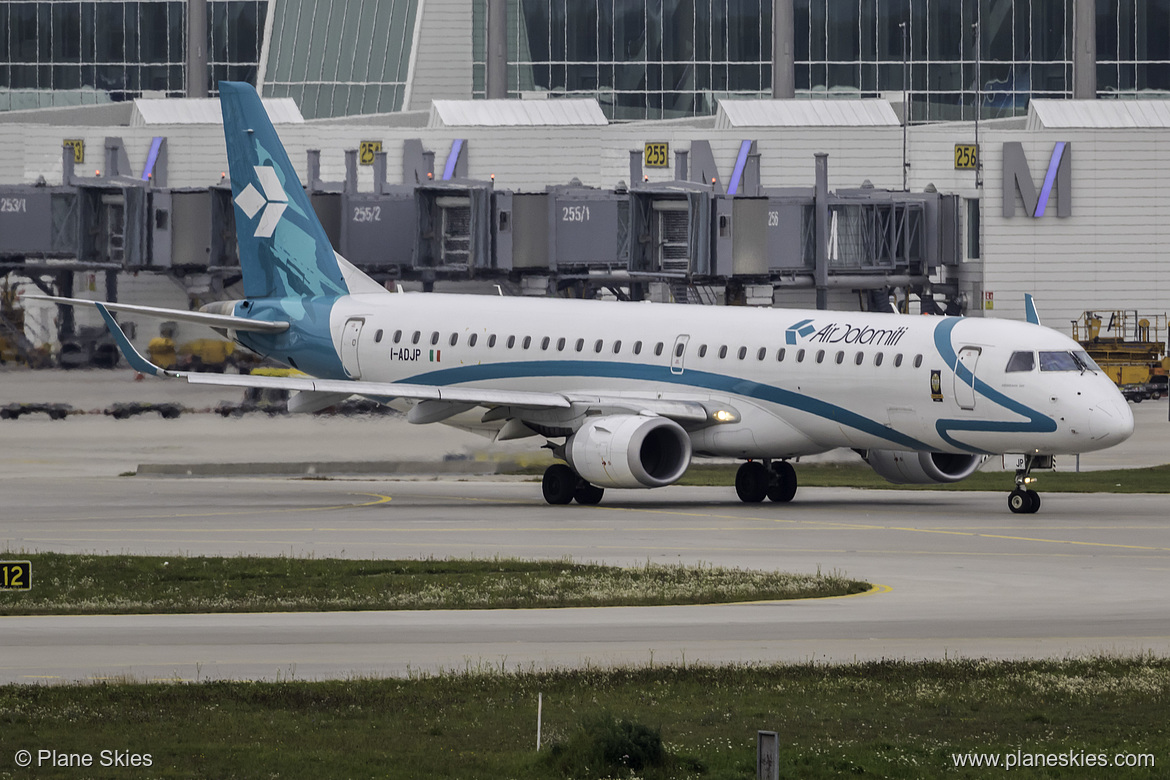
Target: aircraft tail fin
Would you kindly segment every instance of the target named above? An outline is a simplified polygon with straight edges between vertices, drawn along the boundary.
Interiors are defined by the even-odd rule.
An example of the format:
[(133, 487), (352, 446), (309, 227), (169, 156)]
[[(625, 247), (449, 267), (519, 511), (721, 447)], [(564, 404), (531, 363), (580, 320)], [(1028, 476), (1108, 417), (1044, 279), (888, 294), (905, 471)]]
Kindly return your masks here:
[(304, 297), (345, 295), (351, 291), (341, 265), (346, 262), (336, 254), (313, 209), (259, 96), (250, 84), (235, 82), (220, 82), (219, 88), (236, 221), (236, 229), (245, 294), (249, 297)]
[(1024, 294), (1026, 321), (1032, 324), (1041, 325), (1037, 308), (1033, 296), (1030, 294)]

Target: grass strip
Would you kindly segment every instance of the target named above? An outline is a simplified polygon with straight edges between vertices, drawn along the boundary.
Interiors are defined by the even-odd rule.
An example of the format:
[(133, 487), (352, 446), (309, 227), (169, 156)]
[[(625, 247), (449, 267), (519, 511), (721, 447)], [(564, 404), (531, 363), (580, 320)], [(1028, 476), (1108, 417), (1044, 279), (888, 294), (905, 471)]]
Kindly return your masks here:
[[(702, 778), (708, 780), (754, 777), (756, 730), (779, 732), (781, 778), (844, 778), (1001, 777), (1005, 769), (956, 768), (954, 755), (973, 751), (1028, 762), (1027, 757), (1066, 755), (1083, 763), (1061, 769), (1015, 768), (1009, 775), (1024, 778), (1083, 777), (1140, 778), (1164, 776), (1170, 748), (1164, 713), (1170, 701), (1170, 660), (1145, 657), (1046, 661), (879, 662), (837, 666), (656, 667), (515, 673), (477, 669), (409, 679), (304, 682), (102, 683), (82, 685), (0, 687), (0, 726), (7, 754), (0, 756), (0, 776), (25, 777), (21, 771), (9, 775), (14, 750), (51, 748), (65, 754), (91, 754), (95, 765), (87, 770), (34, 766), (29, 777), (302, 778), (343, 777), (417, 778)], [(101, 749), (150, 755), (150, 770), (100, 769)], [(1088, 754), (1113, 762), (1118, 754), (1135, 754), (1145, 767), (1083, 767)], [(535, 752), (537, 693), (543, 696), (543, 751)], [(631, 774), (633, 759), (651, 763)]]
[(648, 564), (632, 568), (560, 561), (526, 561), (511, 559), (433, 560), (361, 560), (278, 557), (176, 557), (1, 552), (0, 558), (32, 561), (33, 588), (27, 592), (0, 591), (0, 615), (157, 613), (528, 608), (689, 604), (808, 598), (845, 595), (867, 591), (871, 585), (835, 573), (808, 575), (702, 566)]

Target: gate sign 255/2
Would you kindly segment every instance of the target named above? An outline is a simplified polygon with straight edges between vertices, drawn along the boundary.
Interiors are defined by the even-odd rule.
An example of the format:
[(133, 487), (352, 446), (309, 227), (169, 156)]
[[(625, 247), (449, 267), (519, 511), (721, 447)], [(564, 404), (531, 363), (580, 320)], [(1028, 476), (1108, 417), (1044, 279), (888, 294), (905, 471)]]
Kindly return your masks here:
[(975, 170), (978, 163), (978, 153), (976, 144), (956, 144), (954, 148), (955, 152), (955, 161), (954, 168), (957, 170)]
[(669, 144), (666, 142), (647, 142), (644, 147), (644, 163), (645, 167), (656, 168), (664, 168), (669, 167)]

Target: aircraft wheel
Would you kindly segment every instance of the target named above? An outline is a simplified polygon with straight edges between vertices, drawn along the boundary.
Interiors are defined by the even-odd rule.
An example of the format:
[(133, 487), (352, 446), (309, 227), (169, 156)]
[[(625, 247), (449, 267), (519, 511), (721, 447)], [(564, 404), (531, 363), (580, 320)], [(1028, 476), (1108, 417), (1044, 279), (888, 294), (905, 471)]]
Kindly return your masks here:
[(775, 475), (775, 482), (768, 487), (767, 496), (772, 502), (789, 502), (794, 498), (798, 485), (798, 480), (794, 467), (786, 461), (777, 461), (772, 463), (772, 469)]
[(542, 490), (546, 502), (552, 505), (564, 505), (569, 503), (573, 500), (579, 478), (575, 472), (568, 466), (563, 464), (553, 464), (546, 469), (542, 481)]
[(1030, 503), (1027, 513), (1032, 514), (1036, 513), (1040, 509), (1041, 503), (1040, 495), (1036, 491), (1028, 490), (1027, 492)]
[(763, 501), (767, 494), (770, 481), (768, 471), (764, 465), (757, 461), (748, 461), (741, 465), (736, 474), (736, 491), (741, 501), (748, 503), (757, 503)]
[[(1010, 493), (1008, 499), (1008, 505), (1011, 512), (1017, 514), (1030, 513), (1033, 502), (1029, 495), (1029, 491), (1017, 488)], [(1037, 509), (1040, 502), (1036, 502)]]
[(604, 494), (604, 489), (582, 480), (577, 486), (574, 493), (574, 497), (578, 504), (585, 505), (596, 505), (601, 501)]

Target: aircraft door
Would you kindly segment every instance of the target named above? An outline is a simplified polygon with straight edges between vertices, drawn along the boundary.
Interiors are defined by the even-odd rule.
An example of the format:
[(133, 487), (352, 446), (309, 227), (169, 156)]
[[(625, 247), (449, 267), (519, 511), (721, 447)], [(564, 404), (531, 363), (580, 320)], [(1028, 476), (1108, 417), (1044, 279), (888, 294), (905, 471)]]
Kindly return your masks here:
[(348, 376), (352, 379), (359, 379), (361, 375), (358, 352), (361, 331), (365, 320), (358, 318), (347, 320), (343, 329), (341, 344), (341, 358), (343, 366)]
[(689, 335), (680, 335), (677, 338), (671, 354), (671, 374), (681, 375), (684, 371), (685, 352), (689, 341)]
[[(974, 386), (976, 374), (976, 367), (982, 350), (977, 347), (962, 347), (958, 353), (958, 359), (954, 379), (954, 394), (960, 408), (970, 410), (975, 409), (976, 397)], [(967, 379), (961, 378), (960, 373), (965, 374), (969, 372)]]

